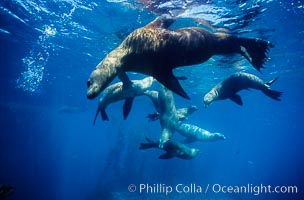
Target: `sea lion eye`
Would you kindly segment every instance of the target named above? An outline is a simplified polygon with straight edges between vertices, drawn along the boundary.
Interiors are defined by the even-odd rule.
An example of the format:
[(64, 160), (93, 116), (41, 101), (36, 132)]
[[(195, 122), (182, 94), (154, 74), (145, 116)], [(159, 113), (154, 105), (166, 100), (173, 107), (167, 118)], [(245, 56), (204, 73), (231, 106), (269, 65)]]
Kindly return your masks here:
[(91, 81), (89, 79), (87, 82), (87, 87), (90, 87), (91, 83)]

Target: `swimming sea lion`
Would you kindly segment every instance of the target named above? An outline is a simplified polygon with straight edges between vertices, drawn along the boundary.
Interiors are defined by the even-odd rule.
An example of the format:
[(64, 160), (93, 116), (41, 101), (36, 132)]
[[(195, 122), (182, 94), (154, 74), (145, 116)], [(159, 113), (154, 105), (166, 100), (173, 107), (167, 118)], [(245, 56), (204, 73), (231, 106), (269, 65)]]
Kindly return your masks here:
[(150, 76), (145, 78), (141, 80), (133, 80), (129, 86), (126, 86), (126, 84), (122, 82), (119, 82), (111, 85), (104, 90), (99, 101), (98, 107), (94, 120), (94, 125), (96, 120), (99, 113), (100, 112), (103, 120), (109, 120), (105, 110), (109, 104), (122, 100), (126, 100), (123, 106), (123, 115), (125, 120), (127, 118), (132, 106), (134, 98), (138, 96), (144, 95), (144, 92), (150, 88), (155, 80), (154, 78)]
[(195, 125), (183, 123), (180, 126), (176, 127), (176, 131), (180, 133), (182, 136), (186, 137), (186, 141), (185, 139), (184, 143), (189, 143), (199, 141), (209, 141), (224, 140), (226, 139), (224, 135), (218, 132), (212, 133)]
[(163, 148), (164, 143), (169, 140), (174, 132), (176, 127), (180, 125), (181, 122), (176, 114), (176, 110), (174, 98), (172, 92), (168, 89), (162, 85), (161, 84), (158, 97), (159, 115), (160, 123), (162, 130), (162, 134), (160, 138), (159, 147)]
[[(156, 113), (150, 114), (146, 117), (148, 117), (150, 121), (155, 121), (159, 119), (159, 113), (158, 96), (158, 91), (154, 91), (148, 90), (145, 92), (145, 96), (146, 94), (152, 100), (153, 104), (156, 109)], [(176, 110), (176, 113), (179, 120), (182, 121), (186, 120), (189, 115), (198, 110), (197, 106), (193, 105), (192, 105), (185, 108), (181, 108)]]
[(175, 102), (173, 97), (173, 93), (168, 89), (162, 86), (159, 92), (159, 104), (160, 122), (162, 130), (162, 134), (160, 138), (159, 145), (160, 148), (163, 148), (164, 143), (169, 140), (170, 140), (172, 136), (175, 131), (179, 132), (182, 135), (187, 138), (186, 140), (187, 142), (202, 141), (212, 141), (220, 139), (225, 139), (225, 136), (220, 133), (212, 133), (199, 127), (195, 125), (182, 123), (182, 120), (179, 119), (175, 106)]
[(131, 71), (146, 74), (154, 77), (161, 83), (174, 92), (185, 98), (190, 99), (174, 75), (172, 70), (179, 67), (198, 64), (205, 62), (214, 55), (240, 54), (246, 58), (259, 72), (267, 58), (266, 54), (268, 50), (272, 45), (270, 42), (254, 38), (243, 38), (224, 33), (212, 33), (205, 29), (197, 27), (190, 27), (173, 30), (166, 29), (176, 20), (162, 16), (153, 21), (147, 25), (132, 32), (126, 38), (119, 46), (108, 54), (96, 67), (91, 74), (87, 84), (88, 87), (87, 94), (88, 99), (93, 99), (113, 81), (115, 77), (121, 73)]
[[(193, 158), (198, 155), (199, 151), (198, 149), (192, 148), (191, 148), (180, 142), (171, 140), (169, 140), (164, 143), (162, 150), (166, 151), (166, 153), (159, 156), (159, 159), (169, 159), (175, 157), (181, 158), (182, 159), (186, 159), (188, 160)], [(139, 149), (157, 148), (160, 149), (159, 146), (159, 141), (157, 142), (152, 141), (146, 137), (147, 143), (141, 143)]]
[(280, 101), (281, 92), (273, 90), (270, 89), (270, 85), (275, 82), (278, 78), (278, 77), (266, 83), (258, 77), (252, 74), (247, 73), (243, 72), (240, 72), (233, 74), (225, 79), (225, 80), (218, 84), (209, 91), (204, 97), (204, 106), (207, 107), (214, 101), (220, 100), (229, 99), (238, 104), (239, 105), (243, 105), (243, 103), (241, 97), (237, 94), (236, 93), (240, 91), (240, 90), (252, 88), (253, 89), (260, 90), (266, 95), (271, 98), (275, 100)]

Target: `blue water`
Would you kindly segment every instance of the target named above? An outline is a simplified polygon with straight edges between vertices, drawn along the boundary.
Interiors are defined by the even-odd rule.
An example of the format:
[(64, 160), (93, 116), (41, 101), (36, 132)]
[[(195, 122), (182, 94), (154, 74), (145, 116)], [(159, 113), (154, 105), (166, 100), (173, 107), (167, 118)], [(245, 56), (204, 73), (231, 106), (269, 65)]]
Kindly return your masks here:
[[(303, 0), (293, 1), (252, 0), (224, 1), (111, 1), (80, 1), (76, 0), (52, 1), (33, 0), (29, 1), (14, 0), (1, 0), (0, 5), (0, 61), (1, 65), (0, 82), (1, 86), (0, 107), (0, 184), (12, 185), (16, 190), (6, 199), (17, 200), (53, 200), (160, 199), (304, 199), (304, 172), (303, 129), (304, 97), (303, 93), (304, 59), (304, 4)], [(200, 109), (186, 121), (211, 131), (223, 133), (227, 139), (223, 141), (190, 144), (199, 149), (202, 153), (192, 160), (183, 160), (176, 158), (168, 160), (159, 160), (160, 150), (154, 149), (143, 151), (138, 149), (140, 142), (144, 142), (145, 135), (157, 141), (161, 133), (159, 122), (148, 122), (146, 115), (155, 111), (148, 98), (140, 97), (136, 99), (129, 117), (124, 121), (122, 115), (122, 102), (116, 103), (108, 107), (109, 122), (103, 122), (99, 117), (94, 127), (93, 122), (98, 100), (87, 100), (86, 95), (86, 82), (91, 72), (102, 58), (122, 41), (125, 36), (133, 30), (146, 24), (162, 13), (167, 13), (182, 18), (172, 27), (203, 26), (189, 18), (194, 17), (206, 20), (216, 27), (224, 27), (232, 33), (245, 37), (259, 37), (273, 42), (275, 46), (269, 53), (270, 59), (266, 64), (262, 74), (258, 73), (243, 58), (236, 56), (226, 57), (216, 56), (204, 64), (177, 69), (174, 73), (185, 75), (189, 78), (181, 83), (191, 98), (190, 102), (175, 95), (177, 108), (195, 104)], [(241, 107), (228, 100), (214, 103), (208, 108), (204, 110), (202, 99), (204, 95), (211, 87), (230, 74), (242, 70), (255, 74), (265, 80), (280, 77), (273, 85), (273, 89), (284, 91), (281, 102), (271, 100), (258, 91), (241, 91), (244, 105)], [(217, 184), (224, 186), (258, 185), (285, 186), (297, 186), (297, 193), (263, 194), (259, 195), (215, 192), (211, 191), (211, 187)], [(175, 186), (179, 184), (189, 185), (194, 184), (201, 186), (205, 190), (209, 183), (210, 188), (207, 193), (181, 193), (174, 192), (170, 194), (147, 192), (129, 192), (127, 187), (132, 183), (139, 189), (140, 184)], [(130, 74), (132, 78), (139, 78), (143, 75)]]

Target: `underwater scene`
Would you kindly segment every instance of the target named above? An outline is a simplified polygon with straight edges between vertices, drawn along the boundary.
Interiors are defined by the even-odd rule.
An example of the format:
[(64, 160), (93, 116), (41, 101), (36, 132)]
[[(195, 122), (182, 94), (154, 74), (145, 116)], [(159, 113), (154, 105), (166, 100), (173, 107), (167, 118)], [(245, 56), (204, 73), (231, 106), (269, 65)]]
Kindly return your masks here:
[(0, 81), (1, 85), (0, 108), (0, 200), (133, 200), (137, 199), (152, 200), (168, 199), (241, 200), (253, 199), (278, 200), (304, 200), (304, 123), (303, 119), (304, 103), (304, 0), (296, 0), (114, 0), (90, 1), (86, 0), (0, 0)]

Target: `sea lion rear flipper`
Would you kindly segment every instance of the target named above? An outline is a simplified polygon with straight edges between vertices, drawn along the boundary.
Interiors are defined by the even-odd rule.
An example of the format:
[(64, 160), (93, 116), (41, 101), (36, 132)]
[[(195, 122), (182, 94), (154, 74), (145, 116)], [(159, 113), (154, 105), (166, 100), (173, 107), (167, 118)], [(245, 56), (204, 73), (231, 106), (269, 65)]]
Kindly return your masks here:
[(253, 66), (255, 68), (260, 72), (261, 70), (261, 68), (265, 68), (263, 65), (267, 60), (268, 59), (267, 54), (270, 48), (275, 46), (272, 43), (264, 40), (253, 38), (239, 38), (240, 50), (241, 55), (243, 55)]
[(98, 115), (101, 110), (98, 108), (95, 115), (93, 123), (94, 126)]
[(280, 98), (283, 92), (278, 91), (269, 89), (265, 89), (267, 90), (262, 90), (263, 93), (269, 97), (275, 100), (280, 101), (282, 100)]
[(272, 84), (277, 80), (278, 80), (279, 77), (277, 77), (273, 79), (266, 83), (264, 84), (268, 87), (270, 87), (271, 83)]
[(173, 156), (168, 153), (166, 153), (161, 155), (157, 158), (162, 159), (170, 159), (174, 157), (175, 156)]
[(124, 120), (127, 118), (131, 110), (133, 104), (134, 98), (135, 97), (129, 97), (131, 98), (126, 98), (126, 99), (123, 106), (123, 112)]
[(149, 142), (147, 143), (140, 143), (139, 149), (143, 149), (156, 148), (158, 147), (158, 143), (154, 142), (155, 143)]
[(148, 114), (147, 119), (148, 117), (149, 121), (155, 121), (159, 119), (159, 114), (160, 113), (156, 112), (152, 114)]
[(100, 109), (101, 115), (103, 121), (109, 121), (109, 119), (105, 110), (106, 109)]
[(235, 94), (233, 95), (229, 98), (231, 100), (237, 104), (241, 106), (243, 105), (242, 99), (241, 99), (240, 95)]
[(175, 76), (173, 75), (172, 70), (167, 70), (167, 72), (165, 71), (160, 72), (155, 74), (154, 77), (161, 83), (166, 87), (177, 94), (187, 99), (191, 99), (189, 97), (184, 90)]
[(159, 17), (154, 20), (145, 26), (145, 28), (165, 28), (165, 29), (169, 27), (170, 25), (176, 21), (176, 19), (171, 17), (172, 16), (167, 15), (163, 15)]

